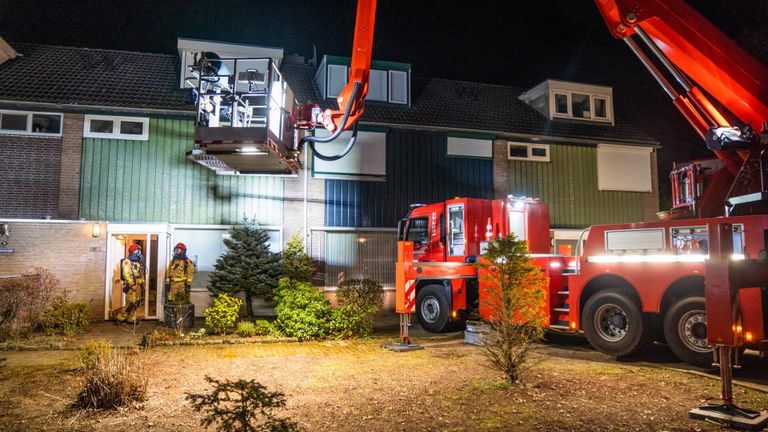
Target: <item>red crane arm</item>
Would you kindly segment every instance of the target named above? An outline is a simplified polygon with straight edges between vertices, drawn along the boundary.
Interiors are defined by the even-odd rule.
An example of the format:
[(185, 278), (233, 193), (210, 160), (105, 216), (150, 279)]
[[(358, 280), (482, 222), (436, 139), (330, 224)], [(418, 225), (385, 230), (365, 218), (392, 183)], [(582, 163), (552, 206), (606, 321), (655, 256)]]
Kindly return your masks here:
[[(367, 95), (371, 62), (376, 6), (377, 0), (358, 0), (353, 48), (348, 82), (337, 98), (339, 109), (333, 110), (327, 109), (323, 114), (323, 125), (329, 132), (333, 132), (340, 128), (345, 130), (351, 128), (364, 113), (364, 100)], [(344, 122), (344, 113), (349, 108), (348, 118)]]
[[(622, 39), (634, 33), (637, 25), (649, 36), (674, 65), (731, 112), (741, 121), (758, 129), (768, 120), (768, 70), (732, 41), (718, 29), (682, 0), (595, 0), (599, 9), (613, 36)], [(713, 112), (713, 117), (719, 122), (724, 120)], [(706, 110), (716, 110), (712, 107)]]

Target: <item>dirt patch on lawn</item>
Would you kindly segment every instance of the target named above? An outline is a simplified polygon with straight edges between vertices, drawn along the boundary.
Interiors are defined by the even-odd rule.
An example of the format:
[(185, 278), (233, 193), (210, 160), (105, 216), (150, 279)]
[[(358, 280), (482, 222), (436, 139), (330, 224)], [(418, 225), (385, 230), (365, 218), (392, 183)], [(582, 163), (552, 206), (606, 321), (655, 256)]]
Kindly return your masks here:
[[(537, 362), (521, 385), (508, 386), (496, 371), (488, 367), (481, 348), (464, 345), (457, 341), (437, 341), (425, 350), (406, 353), (394, 353), (380, 349), (380, 340), (235, 346), (159, 348), (143, 353), (148, 357), (149, 399), (141, 407), (97, 413), (69, 410), (68, 405), (74, 400), (81, 381), (72, 359), (63, 359), (53, 365), (25, 366), (14, 361), (0, 370), (0, 430), (86, 430), (109, 431), (154, 429), (163, 430), (200, 430), (200, 418), (183, 398), (186, 392), (206, 391), (205, 376), (234, 379), (255, 379), (271, 388), (285, 392), (289, 402), (284, 414), (308, 430), (358, 431), (363, 430), (391, 431), (562, 430), (592, 431), (597, 430), (717, 430), (717, 426), (688, 419), (686, 412), (719, 394), (719, 382), (702, 377), (656, 367), (537, 354)], [(736, 386), (734, 395), (742, 406), (761, 409), (768, 407), (768, 394)]]

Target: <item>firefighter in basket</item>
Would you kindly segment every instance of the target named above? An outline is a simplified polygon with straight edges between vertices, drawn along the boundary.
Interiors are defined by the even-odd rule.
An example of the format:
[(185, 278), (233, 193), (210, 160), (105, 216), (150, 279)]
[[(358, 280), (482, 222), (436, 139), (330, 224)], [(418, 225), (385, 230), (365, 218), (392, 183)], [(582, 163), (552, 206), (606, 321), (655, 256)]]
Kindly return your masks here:
[(166, 282), (165, 280), (166, 289), (170, 289), (168, 296), (168, 303), (177, 305), (190, 303), (190, 288), (195, 270), (194, 264), (186, 255), (187, 249), (185, 243), (179, 243), (174, 247), (173, 256), (166, 273)]
[(123, 283), (123, 291), (125, 294), (125, 301), (126, 305), (117, 313), (116, 318), (118, 321), (131, 322), (135, 322), (136, 318), (136, 312), (140, 305), (143, 290), (146, 282), (145, 274), (145, 261), (140, 248), (137, 244), (131, 244), (128, 249), (129, 256), (121, 261), (121, 279)]

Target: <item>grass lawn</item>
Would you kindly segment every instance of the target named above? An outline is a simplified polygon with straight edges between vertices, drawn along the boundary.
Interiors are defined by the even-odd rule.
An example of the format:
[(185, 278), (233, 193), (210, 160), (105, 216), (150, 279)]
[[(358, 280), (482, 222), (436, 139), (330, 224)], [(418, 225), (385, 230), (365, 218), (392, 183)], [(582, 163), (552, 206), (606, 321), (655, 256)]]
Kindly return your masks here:
[[(523, 383), (509, 387), (487, 363), (482, 348), (465, 345), (455, 338), (429, 342), (426, 350), (397, 354), (379, 348), (384, 339), (369, 340), (226, 346), (162, 347), (145, 351), (149, 381), (149, 398), (143, 405), (114, 411), (89, 412), (70, 409), (81, 384), (73, 354), (35, 360), (35, 356), (47, 356), (46, 352), (0, 353), (0, 357), (9, 357), (8, 365), (0, 369), (0, 430), (63, 430), (132, 431), (148, 429), (189, 431), (201, 429), (198, 416), (184, 399), (185, 392), (207, 391), (205, 376), (233, 379), (255, 379), (271, 389), (285, 392), (289, 402), (283, 413), (305, 429), (316, 431), (395, 431), (572, 430), (583, 431), (606, 430), (718, 430), (718, 426), (688, 419), (687, 411), (719, 395), (719, 381), (660, 367), (569, 356), (567, 348), (542, 347), (534, 356), (535, 363)], [(736, 386), (734, 392), (738, 404), (755, 409), (768, 409), (768, 393)]]

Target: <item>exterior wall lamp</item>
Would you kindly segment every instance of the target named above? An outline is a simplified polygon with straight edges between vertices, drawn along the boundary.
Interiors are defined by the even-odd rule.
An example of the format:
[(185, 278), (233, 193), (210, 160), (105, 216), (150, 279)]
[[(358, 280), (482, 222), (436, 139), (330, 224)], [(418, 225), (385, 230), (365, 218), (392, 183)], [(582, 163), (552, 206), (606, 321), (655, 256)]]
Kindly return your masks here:
[(99, 237), (101, 233), (101, 228), (99, 223), (94, 223), (92, 227), (92, 236), (95, 237)]

